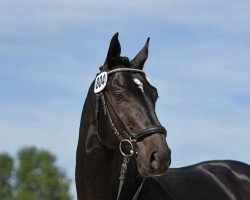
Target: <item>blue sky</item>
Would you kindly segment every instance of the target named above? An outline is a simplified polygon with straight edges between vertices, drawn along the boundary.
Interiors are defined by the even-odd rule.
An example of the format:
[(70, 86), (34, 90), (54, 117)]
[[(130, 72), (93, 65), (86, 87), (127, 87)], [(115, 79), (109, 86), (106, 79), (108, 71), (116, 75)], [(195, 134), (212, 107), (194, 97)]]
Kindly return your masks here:
[(88, 88), (100, 66), (104, 61), (110, 40), (114, 33), (118, 32), (123, 55), (133, 58), (145, 43), (147, 37), (151, 36), (149, 58), (145, 66), (147, 75), (158, 89), (160, 98), (157, 105), (157, 111), (159, 119), (168, 130), (168, 143), (172, 150), (172, 167), (183, 166), (210, 159), (234, 159), (250, 163), (249, 147), (250, 135), (250, 28), (250, 2), (246, 0), (233, 1), (231, 0), (211, 1), (187, 0), (183, 1), (175, 0), (157, 0), (153, 1), (131, 0), (124, 1), (78, 0), (67, 1), (63, 0), (43, 1), (25, 0), (21, 1), (13, 0), (0, 1), (0, 151), (7, 151), (14, 155), (22, 146), (33, 145), (50, 150), (57, 155), (59, 164), (64, 168), (73, 179), (74, 173), (75, 155), (81, 111)]

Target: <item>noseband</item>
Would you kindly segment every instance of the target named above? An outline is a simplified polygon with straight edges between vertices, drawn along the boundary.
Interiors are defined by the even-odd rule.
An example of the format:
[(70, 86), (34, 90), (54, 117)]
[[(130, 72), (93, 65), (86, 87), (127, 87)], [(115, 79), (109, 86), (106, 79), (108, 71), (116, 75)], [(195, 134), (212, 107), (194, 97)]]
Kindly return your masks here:
[[(104, 113), (107, 116), (109, 123), (118, 139), (120, 143), (119, 146), (120, 151), (124, 158), (121, 168), (119, 180), (120, 182), (117, 196), (117, 200), (119, 200), (120, 195), (123, 184), (125, 179), (125, 175), (127, 170), (127, 166), (129, 161), (129, 157), (137, 155), (136, 143), (144, 138), (152, 135), (158, 133), (162, 134), (166, 137), (167, 132), (165, 128), (161, 125), (151, 126), (147, 128), (142, 130), (135, 134), (132, 131), (120, 116), (119, 114), (109, 97), (107, 91), (105, 91), (105, 87), (108, 80), (108, 75), (118, 72), (144, 73), (144, 71), (138, 69), (126, 68), (118, 68), (107, 72), (103, 72), (98, 75), (95, 82), (95, 89), (97, 80), (99, 77), (99, 85), (96, 86), (99, 87), (100, 91), (95, 91), (96, 95), (96, 113), (97, 125), (98, 123), (99, 102), (101, 98), (101, 100)], [(123, 128), (128, 135), (128, 139), (122, 137), (115, 124), (111, 116), (110, 111), (107, 105), (107, 102), (118, 120), (119, 120)], [(136, 200), (138, 197), (145, 180), (144, 178), (140, 186), (137, 190), (132, 200)], [(125, 152), (122, 147), (126, 145), (130, 147), (129, 153)], [(101, 84), (100, 82), (101, 79)]]

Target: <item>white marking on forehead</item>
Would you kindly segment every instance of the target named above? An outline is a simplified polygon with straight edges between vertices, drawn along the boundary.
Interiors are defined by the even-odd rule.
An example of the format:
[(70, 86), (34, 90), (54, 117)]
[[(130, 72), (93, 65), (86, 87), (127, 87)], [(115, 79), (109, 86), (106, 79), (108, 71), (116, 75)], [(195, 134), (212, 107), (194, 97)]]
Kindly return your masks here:
[(133, 81), (138, 85), (139, 89), (141, 89), (142, 92), (144, 92), (143, 88), (143, 84), (138, 78), (134, 78)]

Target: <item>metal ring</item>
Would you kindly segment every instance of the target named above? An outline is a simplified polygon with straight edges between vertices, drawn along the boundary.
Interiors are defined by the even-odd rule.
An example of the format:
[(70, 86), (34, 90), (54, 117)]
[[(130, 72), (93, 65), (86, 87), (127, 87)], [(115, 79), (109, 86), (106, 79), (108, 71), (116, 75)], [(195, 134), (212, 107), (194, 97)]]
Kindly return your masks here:
[[(124, 139), (120, 142), (119, 147), (120, 151), (123, 156), (129, 156), (129, 157), (133, 155), (134, 153), (134, 147), (131, 141), (127, 139)], [(128, 143), (130, 145), (131, 149), (129, 150), (129, 154), (126, 154), (122, 149), (122, 144), (124, 143)]]

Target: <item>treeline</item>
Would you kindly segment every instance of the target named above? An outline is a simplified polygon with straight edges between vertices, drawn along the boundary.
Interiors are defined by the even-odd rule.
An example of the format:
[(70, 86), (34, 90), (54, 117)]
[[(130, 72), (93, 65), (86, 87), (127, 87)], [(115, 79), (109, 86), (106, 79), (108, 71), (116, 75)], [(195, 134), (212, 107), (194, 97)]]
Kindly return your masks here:
[(7, 153), (0, 153), (0, 200), (71, 200), (72, 198), (70, 194), (70, 180), (64, 171), (56, 165), (56, 157), (48, 151), (38, 149), (34, 147), (28, 147), (20, 150), (15, 158), (15, 159)]

